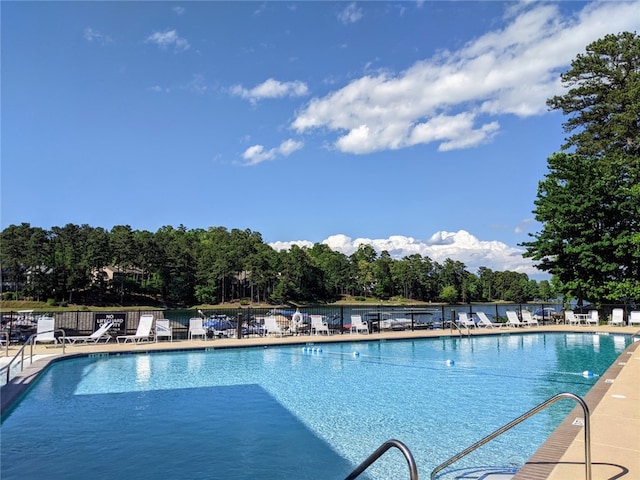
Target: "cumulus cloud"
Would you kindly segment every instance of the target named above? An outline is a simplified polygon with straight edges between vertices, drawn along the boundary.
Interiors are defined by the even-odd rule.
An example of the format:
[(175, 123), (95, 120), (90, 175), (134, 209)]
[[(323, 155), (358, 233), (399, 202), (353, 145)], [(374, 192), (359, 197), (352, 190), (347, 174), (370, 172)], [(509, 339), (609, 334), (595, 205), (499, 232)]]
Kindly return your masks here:
[(273, 160), (280, 156), (288, 156), (303, 147), (303, 142), (299, 142), (292, 139), (288, 139), (281, 143), (278, 147), (272, 148), (267, 150), (263, 145), (255, 145), (247, 148), (243, 154), (244, 166), (253, 166), (268, 160)]
[(355, 3), (350, 3), (340, 12), (338, 16), (338, 20), (345, 25), (358, 22), (363, 16), (363, 13), (361, 9), (357, 8)]
[[(638, 30), (637, 2), (596, 2), (588, 4), (576, 17), (568, 18), (562, 16), (559, 4), (521, 3), (507, 10), (504, 27), (476, 38), (457, 51), (440, 53), (432, 58), (421, 60), (400, 73), (387, 72), (362, 76), (323, 97), (314, 98), (299, 111), (291, 126), (298, 134), (311, 131), (332, 132), (336, 135), (333, 146), (339, 151), (356, 154), (399, 149), (421, 144), (437, 143), (440, 151), (469, 148), (488, 142), (498, 133), (500, 126), (497, 117), (501, 115), (532, 116), (547, 113), (546, 99), (563, 91), (558, 76), (585, 46), (605, 34)], [(343, 22), (357, 21), (361, 15), (353, 2), (345, 8), (340, 17)]]
[[(540, 271), (536, 269), (532, 261), (522, 256), (524, 250), (517, 248), (511, 247), (500, 241), (488, 241), (480, 240), (465, 230), (455, 232), (440, 231), (435, 233), (427, 240), (418, 240), (414, 238), (397, 235), (382, 239), (358, 238), (354, 239), (342, 234), (332, 235), (321, 242), (335, 251), (350, 255), (356, 251), (360, 245), (370, 245), (379, 253), (384, 250), (388, 251), (392, 258), (398, 259), (415, 254), (427, 257), (439, 263), (443, 263), (447, 258), (464, 263), (469, 272), (476, 273), (480, 267), (490, 268), (495, 271), (513, 271), (530, 275), (542, 275)], [(310, 247), (314, 244), (308, 240), (289, 241), (281, 241), (270, 243), (271, 247), (277, 250), (288, 249), (294, 244), (303, 247)]]
[(185, 39), (179, 36), (176, 30), (168, 30), (164, 32), (155, 32), (146, 38), (146, 42), (154, 44), (164, 49), (172, 47), (176, 52), (188, 50), (190, 46), (189, 42)]
[(255, 104), (259, 100), (270, 98), (297, 97), (308, 95), (309, 91), (307, 85), (303, 82), (299, 81), (285, 82), (281, 82), (271, 78), (267, 80), (251, 89), (247, 89), (239, 85), (235, 85), (230, 88), (231, 94), (246, 99)]

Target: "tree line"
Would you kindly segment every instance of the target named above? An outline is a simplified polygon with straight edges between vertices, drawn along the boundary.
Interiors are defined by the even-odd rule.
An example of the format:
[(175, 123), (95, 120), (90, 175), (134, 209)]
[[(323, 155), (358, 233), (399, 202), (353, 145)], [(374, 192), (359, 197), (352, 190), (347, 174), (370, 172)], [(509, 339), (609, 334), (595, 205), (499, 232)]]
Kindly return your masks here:
[[(409, 300), (457, 302), (502, 301), (518, 302), (553, 298), (550, 282), (530, 280), (526, 274), (507, 271), (497, 272), (483, 267), (475, 274), (468, 271), (462, 262), (447, 259), (441, 264), (418, 254), (394, 260), (386, 250), (378, 254), (371, 245), (362, 245), (351, 256), (334, 251), (324, 244), (317, 243), (310, 247), (293, 246), (288, 250), (277, 251), (263, 241), (260, 232), (216, 227), (205, 229), (164, 226), (154, 233), (144, 230), (134, 230), (129, 226), (115, 226), (110, 231), (100, 227), (70, 224), (48, 230), (22, 223), (5, 228), (0, 234), (4, 298), (46, 300), (59, 302), (93, 304), (138, 302), (144, 299), (168, 305), (216, 304), (235, 301), (274, 303), (332, 302), (346, 295), (365, 298), (387, 299), (399, 297)], [(106, 266), (114, 266), (122, 272), (109, 281), (103, 271)]]

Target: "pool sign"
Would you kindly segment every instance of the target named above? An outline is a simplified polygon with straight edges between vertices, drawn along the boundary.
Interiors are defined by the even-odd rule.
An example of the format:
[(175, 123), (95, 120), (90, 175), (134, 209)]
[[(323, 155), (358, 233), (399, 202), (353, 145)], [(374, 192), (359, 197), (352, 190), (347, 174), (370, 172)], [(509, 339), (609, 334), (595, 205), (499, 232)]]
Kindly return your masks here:
[(125, 333), (126, 313), (95, 313), (95, 328), (96, 330), (102, 326), (105, 323), (109, 321), (113, 322), (113, 324), (110, 331), (116, 332)]

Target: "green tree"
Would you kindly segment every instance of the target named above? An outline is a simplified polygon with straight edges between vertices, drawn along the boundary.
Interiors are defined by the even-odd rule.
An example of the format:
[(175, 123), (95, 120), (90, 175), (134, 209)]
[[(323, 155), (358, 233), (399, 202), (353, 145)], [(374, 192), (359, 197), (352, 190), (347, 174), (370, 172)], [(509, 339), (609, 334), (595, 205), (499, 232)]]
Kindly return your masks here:
[(555, 296), (553, 292), (553, 288), (551, 284), (548, 280), (541, 280), (538, 285), (538, 298), (545, 301), (555, 298)]
[(437, 269), (438, 282), (440, 286), (440, 293), (445, 286), (452, 286), (456, 292), (456, 296), (458, 296), (462, 290), (463, 280), (468, 273), (465, 269), (464, 263), (447, 258)]
[(167, 303), (182, 305), (192, 304), (195, 298), (195, 282), (197, 246), (197, 232), (189, 231), (181, 224), (177, 229), (169, 226), (163, 227), (156, 233), (158, 237), (158, 245), (161, 249), (164, 263), (160, 268), (160, 273), (162, 281), (163, 297)]
[(446, 285), (448, 286), (443, 287), (440, 293), (439, 298), (443, 301), (447, 303), (453, 303), (457, 302), (458, 298), (458, 293), (455, 287), (451, 285)]
[(324, 272), (325, 286), (328, 296), (327, 300), (333, 300), (338, 298), (347, 291), (350, 277), (349, 274), (350, 269), (349, 260), (343, 253), (333, 251), (325, 244), (319, 243), (315, 243), (309, 251), (309, 255), (313, 258), (316, 264)]
[(553, 97), (546, 102), (552, 110), (559, 110), (569, 117), (564, 124), (564, 131), (572, 132), (562, 150), (575, 149), (575, 153), (588, 156), (600, 156), (610, 151), (623, 152), (637, 156), (640, 150), (640, 37), (634, 33), (624, 32), (617, 35), (610, 34), (588, 45), (585, 54), (580, 54), (571, 62), (571, 68), (560, 77), (563, 84), (569, 88), (566, 94)]
[(638, 238), (640, 227), (640, 197), (637, 185), (640, 181), (640, 36), (626, 32), (618, 35), (609, 35), (587, 46), (585, 54), (578, 55), (571, 65), (571, 69), (560, 77), (568, 89), (567, 94), (551, 98), (547, 104), (569, 116), (563, 128), (571, 134), (562, 148), (563, 152), (552, 155), (548, 160), (549, 172), (539, 184), (534, 215), (544, 228), (533, 236), (533, 241), (523, 243), (527, 250), (525, 255), (539, 262), (539, 268), (554, 275), (554, 284), (564, 296), (590, 300), (599, 303), (607, 300), (640, 299), (640, 254)]
[(84, 225), (80, 226), (72, 224), (68, 224), (63, 227), (52, 227), (52, 270), (54, 281), (53, 294), (57, 298), (72, 302), (75, 294), (87, 288), (91, 283), (91, 269), (86, 260), (87, 240), (91, 227)]
[(11, 284), (12, 290), (15, 294), (15, 298), (19, 298), (22, 288), (24, 293), (37, 299), (46, 298), (51, 289), (49, 265), (49, 233), (38, 227), (33, 227), (28, 223), (23, 223), (19, 226), (11, 225), (2, 231), (0, 235), (0, 264), (2, 268), (3, 281)]
[(352, 272), (352, 276), (356, 290), (356, 294), (367, 296), (372, 295), (375, 285), (375, 276), (373, 268), (373, 264), (377, 258), (377, 254), (375, 250), (371, 245), (365, 244), (360, 244), (357, 251), (349, 257), (351, 264)]
[(394, 284), (392, 274), (392, 267), (393, 261), (388, 252), (389, 251), (383, 250), (380, 255), (374, 263), (374, 274), (376, 278), (375, 287), (375, 296), (380, 299), (385, 300), (389, 299), (394, 293)]

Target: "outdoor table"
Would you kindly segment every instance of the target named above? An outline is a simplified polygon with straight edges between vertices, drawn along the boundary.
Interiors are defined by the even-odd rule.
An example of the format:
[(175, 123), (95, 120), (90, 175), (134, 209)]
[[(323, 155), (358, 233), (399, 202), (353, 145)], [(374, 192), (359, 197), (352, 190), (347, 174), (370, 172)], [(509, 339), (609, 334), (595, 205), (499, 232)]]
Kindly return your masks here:
[(585, 325), (589, 322), (586, 321), (590, 318), (590, 315), (588, 314), (574, 314), (574, 316), (578, 321), (579, 325), (580, 324), (584, 323)]

